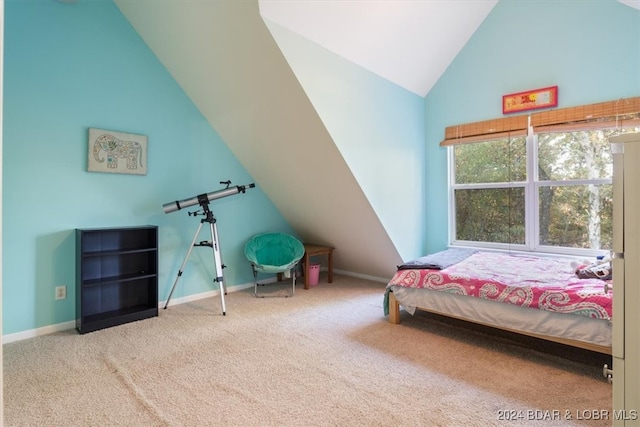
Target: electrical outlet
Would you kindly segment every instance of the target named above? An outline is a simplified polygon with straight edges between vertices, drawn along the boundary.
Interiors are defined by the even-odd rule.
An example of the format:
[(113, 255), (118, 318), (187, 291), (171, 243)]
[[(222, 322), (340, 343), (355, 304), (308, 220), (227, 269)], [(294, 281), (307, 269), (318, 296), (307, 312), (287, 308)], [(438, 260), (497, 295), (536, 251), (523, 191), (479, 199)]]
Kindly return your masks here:
[(66, 285), (60, 285), (62, 286), (57, 286), (55, 289), (55, 298), (56, 300), (65, 299), (66, 297)]

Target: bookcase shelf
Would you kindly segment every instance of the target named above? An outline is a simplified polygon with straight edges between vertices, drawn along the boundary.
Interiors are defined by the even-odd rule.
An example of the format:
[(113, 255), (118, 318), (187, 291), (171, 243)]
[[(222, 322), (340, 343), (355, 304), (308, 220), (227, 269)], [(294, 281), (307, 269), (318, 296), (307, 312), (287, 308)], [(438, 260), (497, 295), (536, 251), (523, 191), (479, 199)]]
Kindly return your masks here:
[(158, 263), (157, 226), (152, 226), (88, 229), (76, 229), (76, 326), (80, 334), (151, 317), (158, 316)]

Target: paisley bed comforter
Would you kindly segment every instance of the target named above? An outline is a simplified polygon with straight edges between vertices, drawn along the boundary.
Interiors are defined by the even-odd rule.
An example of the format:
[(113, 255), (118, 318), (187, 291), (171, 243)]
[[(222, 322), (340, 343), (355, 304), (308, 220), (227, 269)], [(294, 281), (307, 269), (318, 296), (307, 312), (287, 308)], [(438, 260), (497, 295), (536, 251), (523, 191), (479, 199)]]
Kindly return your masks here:
[(398, 270), (389, 283), (388, 288), (393, 285), (414, 288), (420, 288), (457, 294), (521, 306), (561, 313), (567, 313), (601, 319), (612, 319), (612, 293), (605, 290), (605, 281), (598, 279), (582, 279), (577, 276), (570, 259), (539, 257), (492, 252), (475, 252), (463, 260), (441, 270), (425, 269), (412, 269)]

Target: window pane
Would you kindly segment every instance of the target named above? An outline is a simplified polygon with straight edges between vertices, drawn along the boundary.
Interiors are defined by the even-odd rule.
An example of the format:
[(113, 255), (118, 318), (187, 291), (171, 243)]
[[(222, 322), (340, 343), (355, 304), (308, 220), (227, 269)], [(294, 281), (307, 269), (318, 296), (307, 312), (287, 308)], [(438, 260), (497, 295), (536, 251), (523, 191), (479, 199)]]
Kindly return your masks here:
[(458, 145), (454, 147), (455, 169), (455, 183), (459, 184), (478, 183), (515, 182), (526, 180), (526, 137), (510, 138), (478, 143)]
[(578, 179), (599, 179), (612, 177), (612, 157), (608, 137), (620, 132), (616, 130), (590, 130), (582, 131), (540, 134), (538, 140), (538, 155), (539, 165), (538, 172), (540, 181), (556, 181)]
[(470, 241), (521, 244), (525, 244), (525, 205), (524, 188), (481, 189), (461, 189), (455, 190), (456, 221), (456, 239)]
[(539, 188), (540, 236), (540, 244), (545, 245), (578, 248), (603, 249), (610, 250), (612, 246), (612, 185), (581, 185), (579, 186), (547, 186)]

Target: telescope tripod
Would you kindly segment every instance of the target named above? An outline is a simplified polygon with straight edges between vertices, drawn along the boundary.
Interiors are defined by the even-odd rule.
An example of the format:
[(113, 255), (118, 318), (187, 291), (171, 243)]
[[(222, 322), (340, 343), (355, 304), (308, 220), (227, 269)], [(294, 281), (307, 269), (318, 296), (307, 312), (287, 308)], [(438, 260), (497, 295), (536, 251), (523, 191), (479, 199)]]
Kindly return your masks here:
[[(189, 215), (200, 215), (204, 215), (199, 224), (185, 258), (181, 266), (164, 307), (166, 309), (177, 284), (184, 271), (186, 265), (193, 249), (196, 246), (205, 246), (212, 247), (215, 266), (215, 271), (217, 275), (213, 280), (219, 284), (221, 302), (222, 314), (226, 316), (225, 300), (225, 296), (227, 292), (223, 276), (223, 268), (226, 268), (222, 263), (217, 231), (216, 220), (208, 205), (209, 203), (205, 195), (198, 196), (200, 205), (203, 209), (203, 213), (199, 214), (198, 211), (194, 212), (189, 212)], [(196, 243), (198, 237), (204, 223), (208, 223), (211, 234), (211, 241), (203, 241)]]

